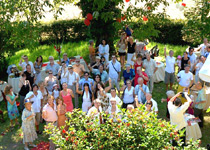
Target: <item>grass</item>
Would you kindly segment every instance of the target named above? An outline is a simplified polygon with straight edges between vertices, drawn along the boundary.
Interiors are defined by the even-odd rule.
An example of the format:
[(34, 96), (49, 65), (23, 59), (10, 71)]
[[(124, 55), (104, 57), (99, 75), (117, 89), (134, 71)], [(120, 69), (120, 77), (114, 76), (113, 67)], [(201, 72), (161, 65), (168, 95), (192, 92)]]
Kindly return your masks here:
[[(31, 52), (30, 53), (28, 49), (24, 49), (19, 51), (13, 56), (9, 58), (10, 62), (10, 64), (14, 64), (18, 65), (21, 56), (25, 54), (28, 55), (30, 61), (34, 62), (37, 56), (42, 55), (44, 60), (44, 62), (48, 61), (48, 56), (54, 56), (55, 59), (59, 59), (56, 51), (54, 50), (53, 45), (44, 45), (39, 47), (38, 48), (38, 49)], [(22, 138), (20, 135), (21, 133), (21, 129), (17, 127), (12, 131), (10, 131), (4, 136), (0, 136), (0, 149), (12, 149), (21, 150), (23, 149)], [(85, 58), (85, 60), (89, 60), (88, 55), (88, 43), (83, 41), (82, 42), (76, 43), (69, 43), (62, 45), (62, 55), (65, 51), (70, 56), (80, 55), (81, 56)], [(166, 98), (166, 94), (165, 84), (162, 82), (154, 84), (154, 88), (153, 95), (153, 99), (157, 101), (158, 105), (159, 111), (158, 117), (161, 118), (166, 119), (166, 103), (161, 103), (161, 98)], [(205, 113), (204, 118), (205, 122), (204, 124), (204, 128), (200, 131), (202, 131), (202, 147), (206, 147), (206, 146), (210, 141), (210, 135), (209, 137), (210, 129), (210, 114)], [(6, 109), (5, 104), (4, 102), (0, 102), (0, 110), (4, 110), (4, 115), (6, 122), (2, 123), (1, 124), (0, 133), (8, 129), (9, 127), (9, 121)], [(176, 56), (183, 53), (187, 47), (188, 46), (178, 46), (170, 45), (166, 44), (167, 52), (171, 49), (174, 50)], [(160, 50), (160, 56), (163, 56), (164, 51), (163, 50), (165, 45), (153, 42), (149, 42), (151, 43), (147, 46), (149, 49), (156, 45), (157, 45)], [(48, 141), (47, 137), (43, 134), (40, 136), (39, 134), (38, 140), (35, 141), (36, 144), (40, 142), (41, 141)], [(176, 83), (173, 87), (174, 91), (176, 91), (178, 84)], [(160, 61), (164, 61), (164, 57), (159, 57)], [(43, 129), (44, 124), (40, 125), (42, 131)], [(120, 85), (124, 84), (121, 80)], [(80, 108), (81, 106), (81, 98), (80, 100)], [(21, 120), (19, 117), (19, 121)]]

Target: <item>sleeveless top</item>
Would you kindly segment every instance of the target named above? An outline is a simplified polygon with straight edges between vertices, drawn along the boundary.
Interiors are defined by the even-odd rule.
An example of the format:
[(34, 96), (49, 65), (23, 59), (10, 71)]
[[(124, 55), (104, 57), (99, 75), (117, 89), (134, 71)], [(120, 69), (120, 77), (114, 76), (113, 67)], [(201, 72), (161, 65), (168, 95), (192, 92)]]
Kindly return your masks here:
[(127, 86), (124, 92), (123, 103), (127, 104), (128, 103), (133, 103), (134, 102), (134, 98), (133, 93), (134, 88), (132, 85), (131, 88), (128, 92), (128, 90)]
[(29, 83), (27, 83), (27, 84), (22, 86), (19, 92), (19, 95), (23, 96), (27, 96), (25, 95), (29, 92), (30, 86), (29, 88)]
[(135, 53), (135, 49), (136, 43), (134, 41), (132, 45), (131, 46), (130, 42), (128, 42), (128, 53)]
[(125, 43), (121, 43), (120, 41), (119, 46), (119, 52), (121, 53), (125, 53), (126, 51), (126, 47)]
[[(36, 70), (37, 69), (41, 69), (43, 63), (41, 62), (39, 66), (38, 63), (35, 61), (34, 69)], [(41, 73), (39, 72), (41, 71), (36, 71), (37, 74)]]
[(49, 92), (52, 92), (53, 88), (53, 85), (56, 84), (56, 80), (52, 81), (48, 81), (48, 83), (46, 87)]
[(70, 93), (71, 92), (67, 91), (67, 95), (64, 96), (63, 93), (63, 91), (61, 91), (61, 95), (63, 99), (65, 104), (66, 104), (66, 111), (68, 112), (72, 112), (73, 108), (72, 98)]
[(137, 62), (137, 60), (134, 65), (135, 73), (136, 75), (137, 73), (137, 69), (138, 67), (142, 67), (142, 63), (139, 65)]
[(184, 57), (182, 57), (181, 62), (181, 70), (184, 70), (184, 66), (187, 64), (188, 64), (189, 59), (190, 60), (189, 56), (187, 60), (184, 60)]
[(89, 91), (87, 96), (86, 93), (87, 92), (84, 92), (83, 97), (83, 102), (91, 102), (90, 95)]

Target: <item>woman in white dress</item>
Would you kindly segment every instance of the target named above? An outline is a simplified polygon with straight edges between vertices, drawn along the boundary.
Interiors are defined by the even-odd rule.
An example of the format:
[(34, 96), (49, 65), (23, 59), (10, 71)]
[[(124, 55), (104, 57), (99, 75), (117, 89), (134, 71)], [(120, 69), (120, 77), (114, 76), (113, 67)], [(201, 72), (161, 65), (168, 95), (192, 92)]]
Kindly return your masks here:
[(79, 85), (77, 82), (76, 88), (76, 92), (81, 95), (82, 95), (82, 111), (87, 113), (90, 108), (92, 107), (93, 103), (93, 99), (94, 97), (92, 93), (89, 88), (89, 84), (87, 83), (84, 84), (84, 88), (83, 88), (84, 90), (83, 91), (79, 91)]
[(99, 55), (100, 57), (104, 56), (106, 60), (107, 63), (109, 60), (109, 45), (105, 43), (107, 42), (104, 40), (102, 40), (102, 44), (99, 45)]

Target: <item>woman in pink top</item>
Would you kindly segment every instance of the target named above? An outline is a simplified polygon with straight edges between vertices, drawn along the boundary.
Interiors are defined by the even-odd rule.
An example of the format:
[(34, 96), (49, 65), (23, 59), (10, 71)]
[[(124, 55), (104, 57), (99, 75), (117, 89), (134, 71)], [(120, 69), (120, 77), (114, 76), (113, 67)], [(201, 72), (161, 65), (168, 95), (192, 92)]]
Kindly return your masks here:
[(63, 99), (64, 100), (64, 104), (66, 104), (66, 111), (68, 112), (72, 112), (73, 108), (72, 98), (74, 98), (74, 95), (72, 90), (67, 88), (68, 86), (66, 82), (65, 81), (62, 85), (63, 89), (60, 93), (60, 95)]

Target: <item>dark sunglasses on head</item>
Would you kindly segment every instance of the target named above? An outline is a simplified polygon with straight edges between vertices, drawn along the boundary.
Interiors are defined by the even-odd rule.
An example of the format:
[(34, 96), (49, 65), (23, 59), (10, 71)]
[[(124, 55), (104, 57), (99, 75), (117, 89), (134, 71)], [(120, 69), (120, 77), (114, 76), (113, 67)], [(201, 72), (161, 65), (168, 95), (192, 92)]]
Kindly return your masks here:
[(151, 103), (146, 103), (147, 106), (147, 104), (151, 105)]

